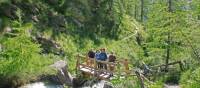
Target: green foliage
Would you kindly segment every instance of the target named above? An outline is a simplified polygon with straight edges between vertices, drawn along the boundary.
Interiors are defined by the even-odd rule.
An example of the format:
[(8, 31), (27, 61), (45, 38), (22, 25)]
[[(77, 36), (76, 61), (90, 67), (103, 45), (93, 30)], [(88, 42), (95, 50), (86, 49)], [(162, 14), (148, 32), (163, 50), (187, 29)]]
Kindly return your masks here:
[(119, 77), (110, 81), (114, 84), (115, 84), (115, 88), (123, 88), (121, 87), (128, 88), (141, 88), (138, 81), (137, 82), (137, 78), (133, 77), (130, 77), (122, 78)]
[[(20, 33), (18, 33), (18, 36), (11, 38), (5, 38), (1, 43), (3, 47), (3, 49), (4, 50), (0, 51), (0, 73), (1, 77), (0, 79), (3, 80), (4, 78), (5, 82), (6, 82), (10, 80), (22, 80), (26, 81), (37, 78), (37, 77), (45, 73), (42, 72), (50, 72), (50, 69), (46, 69), (48, 65), (50, 65), (51, 64), (53, 60), (50, 59), (50, 57), (44, 56), (39, 53), (41, 52), (40, 45), (38, 44), (33, 42), (30, 36), (28, 35), (27, 30), (28, 29), (32, 27), (30, 24), (28, 24), (16, 29), (20, 30)], [(18, 77), (17, 78), (17, 79), (14, 78)], [(16, 84), (11, 84), (14, 85)], [(4, 83), (3, 81), (2, 83)]]
[[(0, 46), (3, 45), (3, 51), (0, 50), (0, 76), (7, 78), (17, 76), (25, 79), (32, 78), (29, 76), (36, 76), (41, 75), (43, 71), (53, 73), (48, 70), (43, 70), (55, 60), (61, 59), (68, 60), (70, 72), (75, 72), (76, 58), (75, 56), (79, 53), (85, 55), (91, 49), (96, 50), (103, 47), (106, 48), (108, 53), (112, 51), (117, 55), (117, 59), (127, 58), (131, 61), (131, 65), (134, 66), (139, 67), (141, 61), (143, 61), (149, 65), (155, 65), (164, 63), (166, 58), (166, 50), (169, 45), (170, 47), (170, 62), (181, 60), (186, 60), (186, 65), (191, 66), (188, 68), (195, 69), (198, 58), (193, 52), (197, 52), (200, 47), (199, 38), (200, 32), (199, 30), (200, 26), (199, 22), (200, 16), (199, 17), (200, 9), (199, 0), (194, 0), (190, 1), (186, 0), (172, 0), (172, 7), (173, 11), (169, 12), (167, 4), (169, 0), (144, 0), (144, 10), (143, 19), (141, 19), (141, 0), (45, 0), (0, 0), (0, 29), (4, 29), (5, 26), (9, 26), (13, 29), (11, 33), (15, 35), (14, 37), (9, 36), (5, 36), (4, 31), (6, 30), (1, 30), (0, 41)], [(39, 44), (31, 38), (40, 35), (48, 39), (51, 39), (59, 44), (61, 48), (64, 52), (64, 56), (58, 56), (51, 53), (45, 54), (41, 53), (42, 49), (40, 44)], [(121, 79), (111, 80), (115, 84), (120, 84), (120, 87), (133, 88), (140, 88), (138, 81), (129, 82), (129, 80), (137, 80), (134, 78), (128, 78), (126, 79)], [(161, 88), (164, 82), (169, 79), (170, 80), (174, 78), (173, 74), (167, 74), (162, 81), (156, 81), (155, 84), (146, 84), (151, 88)], [(190, 75), (191, 70), (181, 75), (182, 85), (188, 84), (183, 81), (190, 77), (193, 85), (198, 86), (196, 81), (198, 77)], [(50, 51), (57, 51), (49, 46)], [(168, 37), (170, 33), (170, 43), (168, 43)], [(196, 69), (194, 73), (198, 75), (198, 69)], [(179, 75), (174, 80), (179, 80)], [(190, 48), (192, 45), (195, 49)], [(138, 43), (139, 40), (141, 44)], [(138, 21), (143, 23), (136, 22)], [(144, 54), (148, 53), (148, 55)]]
[[(39, 58), (39, 54), (37, 54), (41, 51), (40, 50), (38, 45), (34, 44), (30, 41), (31, 39), (29, 38), (24, 37), (26, 36), (20, 36), (15, 38), (9, 39), (5, 42), (4, 41), (3, 45), (5, 48), (5, 49), (1, 54), (2, 58), (6, 59), (9, 61), (4, 65), (3, 63), (3, 68), (4, 66), (5, 70), (0, 70), (6, 74), (18, 72), (23, 70), (23, 68), (28, 68), (30, 67), (26, 65), (28, 65), (32, 62), (31, 61), (35, 59), (35, 58)], [(13, 68), (16, 66), (18, 68)], [(4, 60), (3, 62), (5, 62)], [(7, 71), (9, 72), (6, 72)]]
[(200, 72), (200, 68), (198, 68), (194, 70), (189, 70), (183, 73), (181, 77), (180, 84), (181, 82), (181, 87), (184, 88), (196, 88), (200, 87), (200, 82), (199, 84), (200, 79), (199, 81), (200, 77), (200, 74), (199, 76)]
[(164, 85), (162, 81), (157, 81), (159, 82), (155, 82), (154, 84), (149, 84), (149, 88), (163, 88), (163, 84)]

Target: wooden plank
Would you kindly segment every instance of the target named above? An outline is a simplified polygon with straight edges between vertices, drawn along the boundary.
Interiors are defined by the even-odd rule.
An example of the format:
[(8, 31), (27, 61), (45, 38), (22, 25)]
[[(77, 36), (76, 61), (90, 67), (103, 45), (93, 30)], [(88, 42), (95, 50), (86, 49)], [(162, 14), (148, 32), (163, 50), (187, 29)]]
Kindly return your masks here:
[(97, 72), (101, 73), (97, 75), (94, 74), (96, 74), (95, 71), (95, 69), (93, 68), (88, 67), (90, 66), (84, 65), (80, 65), (80, 71), (84, 71), (83, 72), (94, 76), (94, 75), (98, 77), (99, 78), (108, 79), (112, 73), (107, 72), (106, 70), (102, 71), (96, 71)]
[[(95, 69), (94, 67), (88, 66), (84, 64), (81, 64), (79, 65), (83, 67), (81, 68), (88, 68), (93, 69), (94, 72), (96, 70), (98, 72), (103, 72), (110, 73), (114, 73), (111, 71), (109, 71), (105, 69), (98, 69), (100, 68)], [(80, 68), (80, 67), (79, 66), (79, 68)]]
[(79, 64), (79, 66), (90, 67), (91, 68), (95, 68), (93, 66), (89, 66), (85, 64)]
[[(95, 76), (99, 78), (107, 79), (112, 76), (111, 75), (110, 73), (102, 73), (98, 75)], [(86, 70), (80, 70), (83, 71), (85, 73), (92, 75), (94, 75), (94, 71), (92, 71), (88, 69)], [(87, 72), (87, 70), (88, 70), (88, 71)]]

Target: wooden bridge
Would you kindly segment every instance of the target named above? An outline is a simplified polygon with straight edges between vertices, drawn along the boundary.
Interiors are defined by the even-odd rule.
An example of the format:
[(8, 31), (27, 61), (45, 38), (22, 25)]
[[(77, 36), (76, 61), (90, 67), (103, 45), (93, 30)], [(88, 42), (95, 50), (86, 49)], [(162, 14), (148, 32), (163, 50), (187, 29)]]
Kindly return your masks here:
[[(126, 75), (130, 74), (132, 72), (129, 68), (129, 63), (127, 62), (130, 62), (126, 59), (120, 60), (122, 61), (117, 60), (115, 63), (111, 62), (105, 61), (96, 60), (95, 58), (90, 58), (86, 56), (78, 55), (77, 56), (76, 70), (81, 72), (82, 73), (86, 75), (89, 75), (91, 77), (95, 77), (101, 79), (108, 79), (114, 75), (114, 74), (121, 75), (123, 74)], [(100, 68), (99, 69), (98, 64), (102, 64), (106, 66), (107, 68), (108, 69), (104, 68)]]
[[(108, 79), (114, 75), (119, 75), (117, 76), (121, 75), (120, 76), (122, 75), (127, 76), (137, 76), (138, 80), (139, 80), (141, 87), (141, 88), (145, 88), (144, 80), (145, 82), (145, 80), (150, 83), (154, 83), (151, 81), (142, 74), (141, 73), (140, 71), (132, 69), (129, 69), (130, 65), (129, 61), (126, 59), (117, 60), (115, 63), (106, 61), (101, 61), (97, 60), (94, 58), (90, 58), (86, 56), (78, 55), (77, 56), (76, 69), (77, 73), (78, 71), (82, 73), (85, 77), (85, 75), (90, 77), (101, 79)], [(182, 66), (183, 66), (181, 61), (174, 61), (176, 62), (172, 62), (168, 64), (167, 65), (172, 65), (179, 64), (180, 66), (181, 71), (183, 69)], [(160, 64), (162, 65), (150, 66), (153, 68), (158, 68), (166, 65), (167, 64)], [(107, 66), (107, 69), (103, 68), (99, 68), (98, 65), (99, 64), (103, 64)]]

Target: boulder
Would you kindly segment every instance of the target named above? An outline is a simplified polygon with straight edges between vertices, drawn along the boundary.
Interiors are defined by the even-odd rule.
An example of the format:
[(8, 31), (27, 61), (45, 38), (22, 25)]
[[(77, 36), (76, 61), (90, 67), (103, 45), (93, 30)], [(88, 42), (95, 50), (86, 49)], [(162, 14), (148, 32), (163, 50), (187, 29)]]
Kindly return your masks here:
[(73, 77), (72, 76), (68, 71), (67, 63), (65, 61), (61, 60), (56, 62), (52, 65), (50, 66), (53, 67), (57, 70), (57, 75), (58, 79), (62, 85), (63, 84), (64, 84), (68, 86), (72, 86), (73, 84)]
[(99, 80), (95, 79), (91, 80), (81, 79), (83, 78), (78, 78), (74, 77), (69, 73), (67, 63), (65, 61), (61, 60), (56, 62), (52, 65), (50, 66), (54, 68), (57, 70), (57, 77), (60, 83), (63, 84), (64, 84), (73, 88), (80, 88), (84, 87), (89, 88), (114, 88), (112, 84), (112, 83), (109, 82), (104, 80)]
[(12, 28), (8, 26), (4, 28), (5, 33), (11, 33), (12, 32)]

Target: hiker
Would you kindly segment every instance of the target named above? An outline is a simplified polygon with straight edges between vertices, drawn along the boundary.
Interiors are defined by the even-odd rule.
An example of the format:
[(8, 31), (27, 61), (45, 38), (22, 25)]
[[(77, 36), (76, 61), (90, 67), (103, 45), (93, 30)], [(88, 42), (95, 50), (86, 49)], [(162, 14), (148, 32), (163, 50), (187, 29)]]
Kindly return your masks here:
[(96, 58), (95, 57), (95, 53), (92, 49), (90, 50), (89, 50), (88, 54), (88, 58), (86, 62), (89, 66), (92, 66), (94, 64), (92, 59)]
[(95, 56), (95, 52), (91, 49), (90, 51), (89, 49), (88, 56), (90, 58), (94, 58)]
[[(96, 50), (95, 57), (96, 60), (100, 61), (100, 51), (98, 50)], [(98, 68), (101, 68), (101, 63), (98, 62), (97, 65)]]
[(100, 51), (98, 50), (96, 50), (95, 57), (96, 60), (100, 60), (100, 55), (99, 57)]
[(125, 65), (125, 70), (126, 74), (129, 74), (130, 73), (129, 68), (129, 64), (128, 59), (126, 59), (123, 61), (124, 67)]
[(151, 70), (144, 62), (143, 63), (142, 61), (143, 67), (143, 75), (145, 76), (152, 71)]
[[(116, 61), (116, 57), (112, 51), (108, 58), (108, 62), (110, 62), (115, 63)], [(110, 65), (109, 66), (110, 71), (114, 71), (114, 66), (115, 68), (114, 64)]]
[[(101, 61), (106, 61), (107, 59), (107, 55), (105, 49), (106, 48), (100, 49), (100, 51), (101, 51), (99, 55)], [(107, 69), (107, 65), (102, 63), (100, 63), (100, 68), (102, 68)]]

